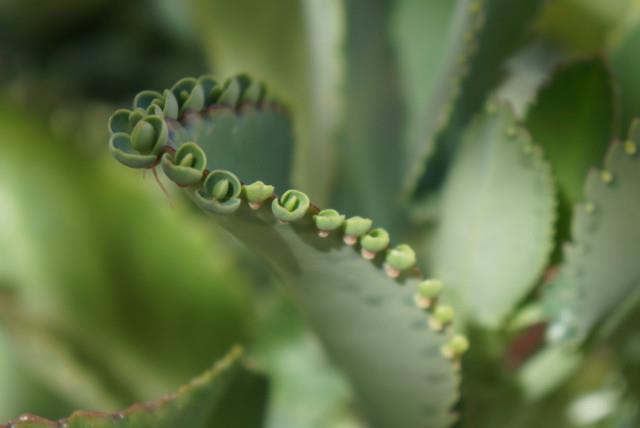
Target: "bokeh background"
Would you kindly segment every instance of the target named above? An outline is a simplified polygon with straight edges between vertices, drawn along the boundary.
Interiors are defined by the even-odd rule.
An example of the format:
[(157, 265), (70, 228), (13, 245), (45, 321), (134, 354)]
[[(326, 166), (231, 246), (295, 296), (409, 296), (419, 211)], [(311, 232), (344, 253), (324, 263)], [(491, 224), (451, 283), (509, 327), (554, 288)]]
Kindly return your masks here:
[[(274, 279), (246, 251), (172, 193), (165, 196), (152, 177), (123, 167), (110, 159), (107, 148), (107, 120), (113, 109), (128, 105), (137, 91), (170, 87), (178, 78), (212, 72), (224, 77), (232, 71), (247, 71), (265, 79), (294, 106), (310, 94), (301, 92), (299, 80), (310, 71), (296, 68), (295, 58), (282, 52), (296, 29), (300, 1), (198, 0), (0, 0), (0, 422), (27, 412), (58, 418), (77, 408), (114, 409), (164, 394), (208, 367), (235, 342), (249, 346), (256, 364), (272, 378), (272, 404), (269, 411), (270, 427), (297, 427), (314, 420), (351, 426), (351, 400), (345, 381), (330, 367), (315, 340), (278, 289)], [(534, 27), (557, 55), (567, 58), (603, 53), (612, 57), (628, 90), (640, 91), (640, 32), (637, 0), (557, 0), (548, 2)], [(263, 34), (272, 34), (273, 51), (236, 64), (226, 58), (228, 47)], [(222, 22), (216, 15), (234, 7), (247, 12), (244, 20)], [(519, 64), (534, 81), (541, 72), (534, 64)], [(227, 25), (229, 32), (211, 31), (217, 25)], [(269, 77), (279, 73), (284, 77), (270, 83)]]

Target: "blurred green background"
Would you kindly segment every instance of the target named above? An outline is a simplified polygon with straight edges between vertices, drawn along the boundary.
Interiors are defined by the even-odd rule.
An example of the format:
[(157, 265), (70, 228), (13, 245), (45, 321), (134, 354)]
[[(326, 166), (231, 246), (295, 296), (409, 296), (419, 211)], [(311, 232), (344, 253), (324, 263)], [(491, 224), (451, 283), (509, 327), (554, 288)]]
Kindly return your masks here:
[[(168, 88), (179, 78), (217, 71), (223, 78), (232, 71), (250, 71), (264, 78), (293, 105), (318, 92), (301, 93), (306, 70), (299, 68), (295, 55), (261, 53), (245, 63), (229, 60), (229, 51), (251, 45), (246, 40), (273, 32), (272, 44), (289, 44), (296, 30), (300, 1), (174, 0), (0, 0), (0, 422), (26, 412), (61, 418), (75, 408), (113, 409), (166, 393), (206, 368), (235, 343), (247, 344), (258, 366), (270, 374), (272, 382), (269, 422), (273, 427), (302, 426), (297, 421), (331, 421), (352, 427), (350, 394), (345, 383), (329, 366), (317, 344), (259, 263), (173, 193), (166, 197), (152, 177), (124, 168), (108, 157), (106, 119), (115, 108), (127, 105), (139, 90)], [(555, 51), (567, 58), (610, 52), (622, 80), (637, 80), (640, 75), (640, 28), (636, 25), (640, 2), (631, 0), (549, 0), (535, 27)], [(227, 9), (246, 10), (246, 20), (215, 20)], [(278, 32), (270, 26), (275, 20), (264, 16), (265, 10), (279, 16)], [(524, 64), (523, 76), (540, 72)], [(320, 109), (324, 106), (304, 105), (302, 109)], [(304, 137), (298, 150), (304, 151)]]

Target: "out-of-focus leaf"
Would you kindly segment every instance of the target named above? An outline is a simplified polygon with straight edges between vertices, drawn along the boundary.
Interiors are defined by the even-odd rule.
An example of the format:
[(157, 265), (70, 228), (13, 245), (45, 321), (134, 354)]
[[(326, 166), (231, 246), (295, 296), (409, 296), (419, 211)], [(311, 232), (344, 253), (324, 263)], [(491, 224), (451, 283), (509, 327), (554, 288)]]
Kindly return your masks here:
[(633, 29), (629, 31), (617, 45), (612, 50), (610, 55), (613, 72), (618, 84), (618, 92), (620, 100), (621, 111), (620, 118), (620, 129), (625, 130), (629, 127), (633, 118), (640, 116), (640, 79), (637, 78), (640, 74), (640, 55), (638, 54), (640, 47), (640, 25), (636, 25)]
[[(437, 165), (442, 155), (446, 158), (457, 142), (461, 131), (471, 118), (481, 107), (492, 89), (499, 83), (505, 72), (505, 62), (523, 41), (541, 4), (541, 0), (530, 0), (515, 2), (508, 0), (458, 1), (447, 40), (436, 40), (427, 44), (428, 49), (421, 54), (427, 56), (427, 63), (438, 64), (436, 73), (420, 70), (411, 72), (405, 79), (405, 90), (408, 99), (418, 96), (425, 98), (409, 105), (411, 117), (407, 134), (408, 150), (406, 158), (408, 167), (407, 185), (413, 190), (420, 183), (426, 185), (438, 171), (429, 171), (430, 167), (427, 163), (433, 152)], [(410, 45), (422, 42), (424, 36), (414, 34), (413, 38), (404, 36), (405, 44)], [(411, 48), (406, 56), (415, 57), (416, 48)], [(413, 2), (425, 11), (425, 2)], [(441, 11), (436, 16), (448, 14), (440, 5)], [(424, 65), (413, 59), (413, 67)], [(431, 95), (425, 96), (425, 91), (428, 87)], [(428, 58), (439, 51), (442, 55)], [(428, 176), (421, 177), (426, 168)], [(412, 12), (420, 15), (420, 8)], [(440, 44), (440, 48), (433, 48), (433, 44)]]
[(433, 276), (442, 279), (453, 294), (451, 298), (461, 306), (471, 319), (490, 327), (496, 327), (526, 295), (538, 278), (547, 262), (552, 247), (555, 216), (555, 192), (550, 170), (538, 147), (533, 145), (527, 131), (519, 127), (513, 114), (507, 106), (489, 103), (486, 112), (475, 120), (466, 131), (459, 153), (451, 169), (443, 190), (441, 220), (430, 250)]
[(579, 56), (598, 53), (606, 43), (609, 33), (622, 18), (632, 2), (628, 0), (554, 0), (545, 2), (542, 12), (536, 23), (536, 31), (542, 34), (571, 54)]
[(603, 171), (592, 170), (588, 175), (585, 186), (585, 202), (575, 208), (572, 222), (573, 242), (565, 247), (565, 261), (558, 276), (545, 294), (545, 304), (552, 321), (548, 336), (552, 341), (568, 341), (572, 343), (580, 343), (595, 331), (605, 331), (612, 323), (616, 323), (635, 305), (640, 301), (640, 264), (637, 259), (640, 252), (640, 227), (636, 227), (640, 214), (640, 164), (638, 159), (640, 147), (640, 121), (635, 120), (627, 141), (611, 146), (606, 157)]
[[(233, 427), (252, 428), (260, 427), (262, 422), (259, 418), (246, 422), (243, 416), (256, 409), (234, 408), (235, 412), (229, 413), (231, 409), (225, 405), (226, 394), (235, 394), (234, 387), (242, 388), (247, 383), (256, 383), (261, 391), (262, 404), (266, 399), (266, 381), (257, 374), (249, 372), (242, 364), (242, 349), (235, 348), (212, 368), (173, 394), (151, 402), (136, 404), (123, 411), (110, 414), (92, 411), (78, 411), (59, 421), (53, 421), (30, 415), (24, 415), (5, 425), (0, 425), (1, 428), (42, 428), (57, 427), (62, 424), (75, 428), (93, 428), (97, 427), (112, 428), (173, 428), (179, 426), (194, 428), (218, 426), (232, 426), (224, 424), (233, 423)], [(221, 412), (225, 414), (225, 419), (217, 419)]]
[(144, 187), (156, 186), (152, 179), (141, 186), (140, 175), (126, 176), (118, 166), (83, 156), (71, 146), (54, 139), (32, 122), (3, 106), (0, 110), (0, 144), (3, 155), (0, 159), (0, 271), (0, 277), (13, 287), (16, 299), (29, 317), (34, 315), (69, 331), (89, 357), (86, 366), (104, 380), (113, 379), (125, 387), (123, 398), (145, 399), (165, 391), (204, 367), (232, 343), (245, 339), (249, 321), (245, 278), (234, 270), (234, 260), (218, 240), (213, 239), (183, 207), (171, 208), (160, 191), (155, 189), (156, 199)]
[(268, 428), (306, 428), (330, 426), (351, 422), (354, 428), (359, 426), (352, 418), (352, 394), (346, 381), (330, 363), (317, 340), (306, 327), (295, 308), (281, 297), (269, 296), (261, 296), (258, 309), (260, 313), (259, 324), (262, 331), (255, 349), (256, 364), (269, 376), (271, 393), (267, 424)]
[(599, 58), (570, 64), (558, 70), (550, 81), (541, 91), (536, 102), (527, 115), (526, 125), (535, 139), (545, 150), (545, 154), (552, 166), (561, 191), (566, 195), (570, 203), (575, 203), (581, 199), (584, 176), (590, 167), (597, 165), (602, 158), (613, 136), (614, 118), (614, 93), (611, 76), (604, 63)]
[(350, 215), (364, 212), (377, 219), (382, 227), (397, 230), (403, 214), (398, 198), (402, 176), (402, 161), (398, 143), (401, 137), (403, 108), (397, 80), (396, 59), (388, 35), (393, 1), (386, 0), (373, 2), (365, 0), (346, 1), (346, 58), (347, 70), (345, 86), (345, 108), (348, 118), (345, 123), (343, 154), (340, 159), (341, 174), (336, 187), (338, 208)]
[(517, 116), (521, 120), (525, 118), (530, 106), (535, 100), (542, 85), (549, 80), (553, 70), (564, 58), (561, 52), (549, 44), (536, 40), (527, 45), (514, 54), (505, 65), (506, 71), (506, 77), (499, 87), (495, 92), (496, 97), (507, 101), (512, 105)]
[(214, 69), (222, 75), (227, 76), (240, 72), (245, 72), (267, 83), (295, 113), (296, 142), (294, 178), (298, 186), (305, 188), (312, 197), (320, 202), (326, 202), (333, 171), (333, 161), (334, 141), (342, 112), (339, 88), (342, 76), (342, 59), (339, 48), (342, 37), (342, 3), (336, 0), (318, 2), (313, 0), (264, 0), (257, 2), (250, 0), (225, 1), (219, 0), (191, 0), (196, 7), (194, 15), (198, 18)]

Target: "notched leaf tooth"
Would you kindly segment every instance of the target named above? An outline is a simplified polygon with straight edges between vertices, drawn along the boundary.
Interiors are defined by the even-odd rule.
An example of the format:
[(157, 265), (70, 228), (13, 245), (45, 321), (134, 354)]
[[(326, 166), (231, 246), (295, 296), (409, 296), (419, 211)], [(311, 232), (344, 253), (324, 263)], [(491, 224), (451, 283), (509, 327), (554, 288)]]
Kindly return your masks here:
[(317, 214), (313, 216), (314, 221), (317, 228), (319, 229), (318, 234), (321, 237), (327, 237), (331, 231), (335, 230), (342, 226), (345, 221), (345, 216), (339, 213), (333, 209), (326, 209), (321, 211)]
[(200, 189), (195, 192), (195, 198), (198, 204), (203, 208), (209, 211), (220, 214), (229, 214), (235, 212), (239, 207), (241, 203), (240, 195), (242, 191), (242, 187), (239, 179), (231, 172), (224, 170), (214, 170), (209, 173), (205, 179)]
[(369, 231), (372, 226), (372, 221), (371, 219), (355, 216), (350, 218), (345, 221), (345, 234), (343, 239), (346, 245), (352, 246), (356, 244), (359, 237), (363, 236)]
[(389, 251), (386, 258), (385, 265), (385, 270), (388, 276), (392, 278), (398, 278), (402, 272), (414, 266), (416, 262), (416, 256), (414, 250), (409, 245), (401, 244)]
[(272, 203), (272, 210), (275, 217), (283, 224), (301, 219), (306, 214), (310, 204), (310, 200), (306, 194), (297, 190), (291, 189), (287, 191), (279, 198), (274, 199)]
[(274, 186), (265, 184), (261, 181), (257, 181), (251, 184), (243, 186), (243, 191), (246, 198), (250, 207), (255, 210), (260, 208), (265, 201), (273, 196), (274, 190)]
[(382, 251), (389, 245), (390, 239), (389, 234), (383, 228), (377, 228), (370, 231), (360, 239), (361, 249), (361, 253), (364, 258), (369, 260), (373, 260), (378, 252)]
[(206, 167), (207, 161), (206, 154), (196, 143), (190, 142), (181, 145), (175, 153), (166, 153), (162, 156), (161, 163), (162, 168), (167, 177), (180, 186), (187, 186), (195, 184), (201, 180)]

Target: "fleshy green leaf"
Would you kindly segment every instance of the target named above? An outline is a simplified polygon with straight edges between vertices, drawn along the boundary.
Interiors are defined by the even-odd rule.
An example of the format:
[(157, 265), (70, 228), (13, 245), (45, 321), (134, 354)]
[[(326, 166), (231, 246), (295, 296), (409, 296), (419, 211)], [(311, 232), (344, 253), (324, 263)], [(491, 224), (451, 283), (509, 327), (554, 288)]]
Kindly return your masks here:
[(636, 227), (640, 214), (640, 163), (639, 159), (640, 139), (640, 121), (635, 120), (628, 141), (614, 144), (608, 151), (602, 171), (591, 170), (586, 180), (584, 203), (575, 207), (572, 225), (573, 242), (565, 247), (565, 261), (558, 276), (545, 295), (546, 307), (553, 320), (549, 333), (549, 339), (581, 342), (594, 330), (604, 329), (608, 321), (616, 322), (639, 300), (638, 288), (640, 284), (640, 264), (637, 259), (640, 252), (640, 227)]
[(528, 113), (525, 123), (537, 142), (544, 148), (546, 156), (552, 166), (559, 188), (570, 204), (574, 204), (581, 199), (584, 176), (588, 170), (599, 162), (613, 136), (614, 116), (614, 92), (611, 76), (602, 60), (595, 59), (570, 64), (558, 70), (548, 84), (541, 91), (535, 104)]
[(620, 128), (626, 130), (631, 123), (634, 117), (640, 116), (640, 82), (638, 78), (640, 74), (640, 55), (638, 55), (638, 46), (640, 46), (640, 23), (633, 27), (612, 50), (610, 54), (612, 68), (620, 89), (619, 93), (621, 110)]
[[(377, 427), (444, 427), (452, 421), (451, 407), (456, 399), (459, 338), (452, 339), (448, 328), (435, 328), (428, 322), (430, 316), (415, 299), (421, 279), (419, 271), (414, 268), (415, 254), (406, 244), (387, 250), (383, 247), (359, 254), (357, 240), (371, 228), (371, 222), (364, 219), (345, 220), (344, 226), (325, 234), (326, 230), (318, 229), (314, 218), (320, 211), (302, 191), (276, 186), (276, 192), (283, 192), (280, 197), (274, 195), (271, 203), (249, 204), (246, 198), (251, 191), (233, 194), (242, 201), (236, 211), (223, 213), (209, 211), (216, 221), (263, 258), (284, 283), (319, 336), (331, 357), (350, 379), (367, 417)], [(266, 150), (277, 142), (272, 135), (247, 129)], [(259, 172), (250, 170), (251, 164), (242, 165), (243, 157), (234, 159), (239, 169), (251, 176), (248, 180), (238, 173), (239, 180), (253, 181)], [(229, 134), (215, 134), (205, 140), (204, 144), (227, 147)], [(207, 155), (209, 171), (218, 167), (219, 159), (230, 155), (221, 153), (218, 157)], [(202, 116), (200, 127), (210, 127), (216, 116)], [(181, 145), (180, 134), (176, 132), (169, 141), (171, 147)], [(193, 197), (195, 189), (188, 189), (187, 194)]]
[[(0, 428), (44, 428), (64, 426), (72, 428), (95, 428), (99, 427), (110, 428), (173, 428), (179, 426), (194, 428), (217, 426), (231, 426), (226, 424), (231, 423), (235, 426), (250, 427), (260, 427), (261, 421), (238, 422), (236, 418), (217, 419), (216, 415), (229, 411), (224, 405), (226, 394), (235, 393), (234, 388), (242, 388), (247, 382), (260, 383), (257, 388), (262, 392), (264, 401), (266, 391), (263, 380), (255, 374), (249, 374), (241, 364), (242, 349), (235, 348), (211, 369), (181, 388), (175, 393), (155, 401), (134, 405), (123, 411), (112, 414), (92, 411), (78, 411), (59, 421), (53, 421), (30, 415), (24, 415), (4, 425), (0, 425)], [(236, 416), (241, 418), (248, 413), (245, 409), (236, 408)]]
[(615, 102), (613, 83), (607, 67), (600, 58), (574, 63), (558, 69), (548, 84), (540, 91), (537, 101), (530, 110), (525, 123), (535, 139), (544, 148), (546, 156), (550, 163), (559, 189), (559, 203), (558, 242), (570, 239), (571, 206), (581, 200), (584, 176), (590, 168), (598, 164), (603, 157), (607, 147), (614, 134), (614, 106)]
[(430, 249), (433, 274), (450, 287), (455, 299), (467, 312), (469, 317), (475, 321), (495, 328), (525, 296), (537, 280), (547, 262), (552, 246), (555, 215), (555, 196), (550, 170), (537, 147), (533, 146), (529, 134), (515, 122), (514, 116), (507, 106), (488, 103), (486, 112), (475, 120), (465, 133), (458, 155), (451, 169), (443, 190), (441, 221)]
[[(491, 89), (499, 82), (504, 70), (504, 63), (522, 42), (541, 4), (541, 0), (530, 0), (515, 2), (508, 0), (462, 0), (457, 3), (447, 35), (448, 39), (440, 42), (442, 46), (423, 52), (429, 62), (439, 64), (436, 73), (410, 70), (421, 62), (414, 60), (416, 48), (409, 49), (405, 46), (415, 45), (417, 40), (422, 40), (422, 36), (411, 35), (404, 29), (398, 30), (400, 51), (407, 50), (405, 57), (406, 82), (405, 92), (408, 100), (417, 96), (422, 98), (409, 103), (410, 119), (405, 145), (407, 172), (404, 185), (407, 191), (414, 190), (420, 179), (427, 180), (422, 175), (429, 159), (436, 149), (436, 144), (455, 144), (462, 129), (481, 107)], [(413, 13), (425, 13), (426, 2), (412, 1), (416, 8)], [(435, 52), (441, 52), (436, 58), (428, 57)], [(405, 13), (406, 19), (415, 20), (409, 13)], [(446, 130), (446, 135), (439, 137), (439, 133)], [(421, 27), (413, 25), (419, 32)], [(440, 142), (443, 137), (446, 141)]]

